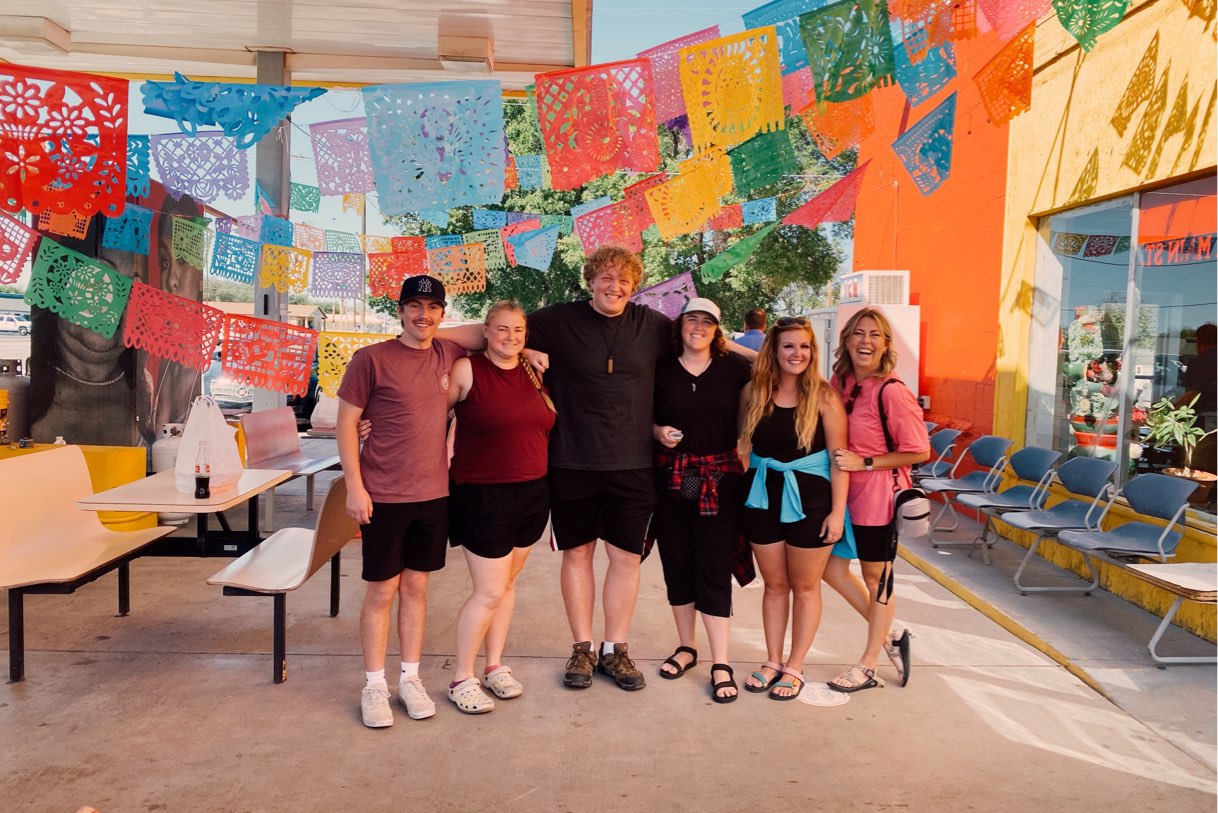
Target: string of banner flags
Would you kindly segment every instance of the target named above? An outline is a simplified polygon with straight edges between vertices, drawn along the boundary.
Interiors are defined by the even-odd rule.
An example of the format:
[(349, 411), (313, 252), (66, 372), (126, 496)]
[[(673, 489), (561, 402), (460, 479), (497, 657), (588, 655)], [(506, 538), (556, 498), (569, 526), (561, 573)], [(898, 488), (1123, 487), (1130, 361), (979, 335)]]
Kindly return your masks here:
[[(809, 227), (850, 220), (867, 167), (865, 163), (781, 217), (775, 196), (723, 205), (725, 195), (747, 196), (799, 171), (786, 124), (787, 111), (799, 116), (826, 159), (856, 146), (875, 131), (870, 90), (897, 84), (914, 110), (958, 81), (954, 43), (978, 35), (982, 14), (1004, 45), (972, 78), (992, 124), (1000, 126), (1031, 107), (1035, 22), (1051, 10), (1085, 50), (1123, 19), (1129, 0), (775, 0), (742, 15), (743, 32), (723, 36), (715, 25), (638, 53), (634, 59), (540, 74), (527, 92), (541, 129), (543, 154), (513, 156), (505, 139), (502, 89), (496, 80), (474, 80), (363, 87), (364, 116), (309, 125), (318, 186), (291, 183), (289, 210), (319, 212), (322, 196), (341, 196), (344, 211), (361, 211), (367, 194), (376, 193), (382, 214), (411, 214), (446, 229), (452, 208), (472, 207), (473, 232), (422, 237), (383, 237), (328, 230), (272, 215), (264, 204), (256, 214), (215, 220), (172, 217), (172, 256), (220, 277), (329, 299), (394, 295), (407, 275), (432, 272), (456, 295), (485, 290), (487, 272), (515, 267), (548, 270), (560, 238), (573, 234), (585, 252), (613, 243), (641, 252), (645, 233), (664, 240), (701, 231), (761, 226), (700, 267), (703, 279), (716, 280), (746, 259), (778, 225)], [(148, 254), (154, 212), (127, 199), (148, 197), (153, 171), (169, 193), (213, 205), (250, 198), (248, 149), (274, 130), (297, 106), (326, 92), (321, 88), (191, 81), (178, 73), (171, 82), (145, 81), (140, 88), (145, 113), (176, 121), (178, 133), (128, 134), (127, 81), (68, 71), (0, 64), (0, 211), (28, 211), (37, 227), (0, 212), (0, 283), (13, 283), (32, 259), (27, 301), (112, 338), (127, 310), (123, 342), (202, 370), (223, 340), (225, 368), (260, 387), (288, 392), (304, 389), (297, 358), (318, 348), (316, 332), (230, 314), (154, 289), (43, 235), (85, 236), (92, 216), (103, 215), (101, 243), (108, 248)], [(957, 93), (953, 90), (890, 145), (923, 195), (933, 194), (950, 176)], [(616, 171), (638, 175), (617, 201), (604, 196), (557, 215), (502, 211), (504, 192), (516, 188), (574, 190)], [(659, 126), (681, 133), (691, 153), (671, 174), (660, 170)], [(683, 275), (639, 294), (661, 310), (694, 291), (692, 277)], [(345, 342), (321, 349), (336, 359)]]

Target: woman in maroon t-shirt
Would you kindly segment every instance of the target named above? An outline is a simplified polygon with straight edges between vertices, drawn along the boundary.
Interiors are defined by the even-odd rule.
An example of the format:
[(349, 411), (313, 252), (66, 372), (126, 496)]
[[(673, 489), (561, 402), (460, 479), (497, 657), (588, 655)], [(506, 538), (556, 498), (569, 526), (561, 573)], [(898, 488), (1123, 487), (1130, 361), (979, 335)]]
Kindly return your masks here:
[[(500, 662), (514, 607), (516, 578), (523, 567), (533, 543), (542, 536), (549, 514), (549, 493), (546, 479), (548, 438), (556, 418), (547, 395), (520, 354), (525, 347), (526, 316), (517, 303), (500, 300), (489, 309), (485, 322), (486, 351), (454, 362), (448, 396), (456, 416), (454, 451), (450, 469), (450, 544), (463, 547), (474, 590), (461, 607), (457, 618), (457, 652), (454, 679), (449, 688), (449, 697), (463, 713), (484, 713), (494, 709), (494, 700), (483, 691), (484, 687), (503, 700), (521, 695), (523, 687)], [(473, 675), (478, 649), (485, 643), (486, 663), (481, 681)]]

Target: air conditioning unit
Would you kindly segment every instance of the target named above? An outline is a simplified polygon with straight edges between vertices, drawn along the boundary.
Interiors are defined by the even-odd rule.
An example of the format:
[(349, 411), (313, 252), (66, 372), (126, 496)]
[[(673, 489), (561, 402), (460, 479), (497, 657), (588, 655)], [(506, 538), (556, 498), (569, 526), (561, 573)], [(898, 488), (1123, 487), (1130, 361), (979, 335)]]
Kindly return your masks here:
[(843, 275), (839, 279), (840, 293), (839, 302), (843, 304), (856, 303), (881, 306), (886, 305), (909, 305), (909, 272), (902, 270), (870, 270)]

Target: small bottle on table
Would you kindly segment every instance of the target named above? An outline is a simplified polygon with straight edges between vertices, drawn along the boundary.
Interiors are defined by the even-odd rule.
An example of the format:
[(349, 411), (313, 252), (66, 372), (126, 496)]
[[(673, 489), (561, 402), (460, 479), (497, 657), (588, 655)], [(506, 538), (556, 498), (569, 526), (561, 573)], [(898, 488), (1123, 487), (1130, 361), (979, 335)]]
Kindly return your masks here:
[(195, 491), (194, 495), (196, 499), (206, 499), (210, 497), (210, 465), (207, 450), (207, 445), (205, 441), (200, 441), (195, 464)]

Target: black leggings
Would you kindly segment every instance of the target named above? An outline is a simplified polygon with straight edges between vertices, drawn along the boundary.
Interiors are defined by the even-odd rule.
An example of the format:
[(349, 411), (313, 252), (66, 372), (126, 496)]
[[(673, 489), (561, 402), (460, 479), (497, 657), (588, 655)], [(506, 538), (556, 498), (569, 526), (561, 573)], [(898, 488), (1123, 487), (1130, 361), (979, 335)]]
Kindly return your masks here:
[(732, 605), (732, 572), (739, 539), (743, 476), (738, 474), (725, 474), (719, 485), (719, 514), (713, 517), (704, 517), (699, 514), (697, 500), (687, 500), (667, 492), (662, 493), (652, 521), (652, 530), (657, 540), (670, 605), (677, 606), (693, 603), (697, 611), (710, 616), (730, 617)]

